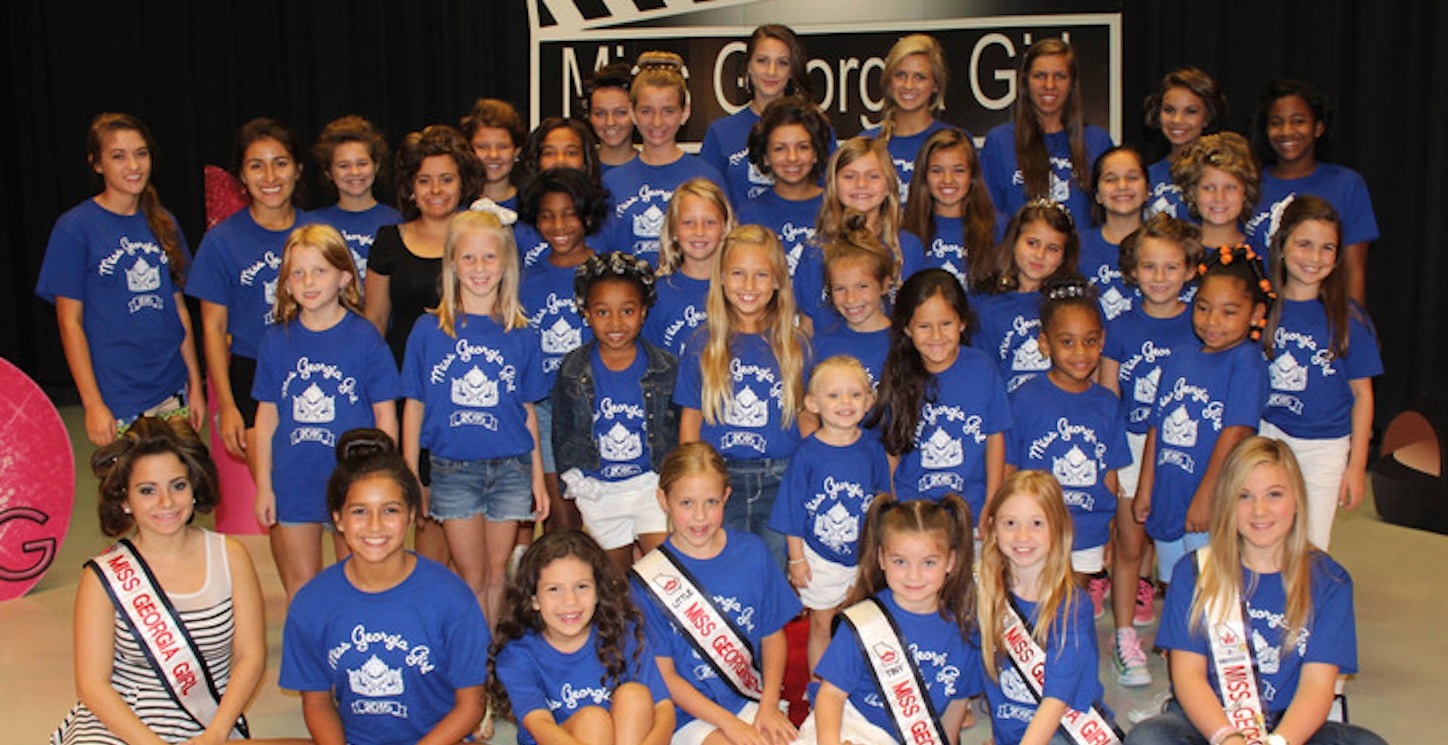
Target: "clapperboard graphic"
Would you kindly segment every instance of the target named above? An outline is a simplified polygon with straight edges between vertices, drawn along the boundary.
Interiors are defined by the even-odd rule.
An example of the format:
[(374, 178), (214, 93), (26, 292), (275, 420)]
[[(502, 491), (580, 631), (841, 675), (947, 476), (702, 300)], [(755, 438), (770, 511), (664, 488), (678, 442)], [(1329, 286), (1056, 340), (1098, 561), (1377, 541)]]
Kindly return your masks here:
[(807, 66), (811, 88), (842, 140), (878, 123), (883, 105), (881, 78), (886, 54), (899, 37), (916, 32), (933, 34), (947, 50), (950, 80), (942, 120), (969, 130), (980, 144), (990, 128), (1008, 121), (1018, 93), (1014, 75), (1021, 55), (1036, 38), (1065, 37), (1076, 47), (1086, 122), (1105, 128), (1117, 142), (1122, 136), (1121, 75), (1121, 9), (1119, 0), (1065, 0), (1032, 4), (1040, 13), (1014, 16), (1010, 0), (922, 0), (883, 3), (878, 0), (529, 0), (533, 124), (548, 116), (579, 117), (582, 82), (597, 67), (616, 62), (632, 63), (642, 51), (659, 50), (678, 52), (687, 62), (692, 115), (680, 134), (681, 145), (698, 144), (712, 120), (737, 112), (750, 101), (744, 82), (747, 37), (762, 23), (783, 23), (798, 32), (810, 57)]

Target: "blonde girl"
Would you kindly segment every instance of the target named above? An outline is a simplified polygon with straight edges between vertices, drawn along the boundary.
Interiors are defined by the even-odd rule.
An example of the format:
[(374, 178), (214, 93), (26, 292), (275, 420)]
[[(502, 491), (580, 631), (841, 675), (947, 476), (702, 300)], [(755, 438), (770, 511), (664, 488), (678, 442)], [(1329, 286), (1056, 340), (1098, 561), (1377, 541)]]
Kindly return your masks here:
[(725, 517), (730, 529), (752, 531), (764, 538), (781, 569), (785, 564), (784, 536), (766, 526), (782, 476), (801, 437), (813, 431), (814, 418), (803, 411), (804, 380), (808, 370), (810, 351), (808, 341), (795, 327), (795, 307), (784, 255), (772, 231), (747, 224), (730, 232), (720, 250), (707, 301), (707, 333), (696, 333), (685, 347), (673, 401), (681, 406), (679, 442), (707, 441), (726, 458), (737, 493)]
[(424, 506), (443, 526), (456, 569), (476, 595), (490, 623), (496, 623), (505, 579), (505, 571), (520, 521), (546, 519), (548, 511), (534, 402), (547, 396), (539, 336), (528, 324), (518, 297), (519, 261), (511, 231), (491, 213), (472, 211), (456, 214), (449, 222), (442, 273), (442, 295), (440, 305), (419, 319), (409, 337), (402, 375), (404, 392), (403, 454), (416, 473), (421, 447), (431, 451), (432, 485)]
[(703, 177), (720, 186), (725, 183), (719, 172), (701, 158), (683, 151), (677, 144), (677, 134), (691, 114), (686, 79), (687, 74), (682, 57), (671, 52), (649, 51), (639, 56), (630, 90), (631, 115), (642, 140), (642, 147), (637, 158), (606, 172), (603, 183), (613, 197), (614, 218), (618, 222), (616, 248), (649, 261), (651, 265), (657, 265), (660, 248), (660, 234), (666, 210), (676, 187), (691, 178)]
[[(1110, 724), (1110, 712), (1099, 705), (1104, 690), (1097, 676), (1097, 648), (1090, 601), (1073, 580), (1071, 568), (1072, 525), (1059, 484), (1048, 471), (1019, 471), (1006, 478), (981, 518), (982, 556), (979, 572), (978, 609), (982, 654), (987, 674), (986, 695), (992, 711), (992, 735), (998, 745), (1045, 745), (1052, 740), (1068, 711), (1083, 712), (1096, 705)], [(1026, 633), (1043, 654), (1043, 678), (1035, 694), (1023, 677), (1033, 672), (1018, 666), (1005, 639), (1014, 616), (1024, 623)]]
[(1267, 256), (1265, 229), (1249, 239), (1244, 230), (1244, 224), (1260, 196), (1260, 171), (1253, 159), (1246, 139), (1232, 131), (1201, 137), (1182, 151), (1172, 162), (1172, 178), (1181, 188), (1191, 218), (1200, 220), (1203, 245), (1209, 249), (1249, 244), (1259, 256)]
[(680, 356), (688, 340), (704, 323), (707, 316), (707, 295), (717, 253), (724, 237), (736, 227), (733, 210), (722, 188), (713, 182), (703, 178), (693, 178), (680, 185), (669, 205), (660, 235), (660, 256), (657, 271), (657, 302), (650, 310), (642, 332), (645, 341)]
[(899, 198), (903, 202), (917, 166), (917, 155), (927, 138), (950, 125), (938, 120), (935, 115), (944, 110), (946, 93), (949, 81), (949, 68), (942, 45), (934, 37), (924, 34), (912, 34), (900, 38), (891, 48), (885, 59), (882, 74), (884, 107), (880, 124), (864, 130), (860, 135), (885, 141), (899, 178)]
[[(280, 268), (281, 281), (273, 314), (276, 320), (263, 339), (251, 395), (258, 403), (253, 473), (256, 484), (255, 511), (258, 522), (269, 529), (272, 552), (289, 598), (322, 569), (321, 537), (331, 518), (325, 500), (325, 480), (335, 462), (334, 447), (343, 433), (358, 427), (377, 427), (395, 438), (398, 428), (395, 400), (402, 395), (389, 350), (378, 331), (364, 318), (352, 255), (341, 233), (328, 225), (309, 225), (296, 229), (287, 241)], [(346, 546), (334, 532), (333, 549), (339, 558), (347, 554)]]

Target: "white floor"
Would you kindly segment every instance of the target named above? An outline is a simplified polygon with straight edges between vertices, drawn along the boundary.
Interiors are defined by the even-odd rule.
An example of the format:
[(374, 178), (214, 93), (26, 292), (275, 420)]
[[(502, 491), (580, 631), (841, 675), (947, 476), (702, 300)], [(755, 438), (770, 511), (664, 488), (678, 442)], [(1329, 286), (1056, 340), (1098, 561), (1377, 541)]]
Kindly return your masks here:
[[(1433, 714), (1448, 687), (1448, 638), (1442, 627), (1448, 612), (1448, 537), (1383, 524), (1369, 502), (1355, 512), (1341, 515), (1334, 535), (1333, 554), (1355, 576), (1361, 672), (1348, 686), (1351, 720), (1376, 731), (1392, 743), (1427, 743), (1448, 741)], [(72, 704), (71, 603), (83, 561), (107, 545), (96, 526), (94, 480), (84, 468), (78, 479), (76, 517), (56, 562), (41, 583), (24, 598), (0, 604), (0, 708), (4, 743), (43, 743)], [(264, 537), (245, 537), (261, 576), (267, 600), (269, 656), (266, 683), (248, 712), (254, 736), (268, 738), (306, 736), (298, 697), (276, 688), (284, 598)], [(1149, 703), (1165, 682), (1164, 664), (1155, 658), (1151, 666), (1159, 685), (1152, 689), (1124, 689), (1115, 685), (1109, 659), (1102, 658), (1101, 675), (1106, 684), (1106, 703), (1115, 710), (1123, 727), (1129, 727), (1127, 712)], [(90, 451), (80, 427), (79, 409), (62, 409), (78, 447), (77, 463), (85, 463)], [(989, 740), (989, 725), (983, 721), (964, 733), (961, 745), (975, 745)], [(503, 744), (514, 742), (512, 727), (502, 723), (493, 742)], [(1097, 625), (1103, 650), (1110, 650), (1109, 621)], [(1147, 628), (1143, 636), (1150, 640), (1155, 630)]]

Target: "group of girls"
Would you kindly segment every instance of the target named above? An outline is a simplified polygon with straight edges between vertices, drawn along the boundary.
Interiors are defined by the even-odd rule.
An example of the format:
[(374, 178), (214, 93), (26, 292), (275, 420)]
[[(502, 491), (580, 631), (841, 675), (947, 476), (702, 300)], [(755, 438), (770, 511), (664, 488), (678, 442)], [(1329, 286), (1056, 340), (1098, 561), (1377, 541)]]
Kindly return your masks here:
[[(916, 613), (949, 627), (919, 629), (938, 650), (912, 656), (948, 740), (967, 715), (962, 699), (988, 689), (998, 742), (1044, 742), (1061, 722), (1104, 722), (1090, 621), (1112, 586), (1117, 679), (1128, 686), (1151, 683), (1135, 624), (1153, 618), (1144, 537), (1151, 537), (1164, 583), (1185, 554), (1217, 540), (1212, 497), (1232, 448), (1259, 430), (1286, 441), (1311, 475), (1300, 520), (1313, 546), (1326, 549), (1334, 506), (1361, 501), (1378, 356), (1360, 308), (1361, 268), (1347, 261), (1376, 235), (1364, 189), (1344, 168), (1321, 188), (1312, 146), (1327, 131), (1327, 104), (1306, 83), (1274, 86), (1256, 118), (1283, 200), (1252, 216), (1264, 180), (1244, 138), (1217, 128), (1226, 105), (1210, 78), (1192, 69), (1169, 74), (1146, 114), (1170, 144), (1168, 176), (1082, 120), (1076, 53), (1064, 40), (1041, 39), (1024, 54), (1013, 121), (991, 131), (978, 154), (969, 135), (938, 122), (948, 70), (939, 43), (924, 34), (901, 38), (885, 61), (886, 111), (877, 132), (838, 144), (807, 92), (801, 43), (787, 27), (762, 25), (748, 41), (749, 107), (711, 126), (701, 158), (683, 152), (675, 139), (690, 110), (681, 57), (645, 52), (634, 74), (605, 67), (584, 86), (590, 125), (550, 118), (529, 134), (511, 105), (482, 98), (457, 129), (437, 124), (406, 136), (396, 156), (396, 214), (372, 195), (389, 153), (377, 129), (356, 116), (328, 124), (314, 152), (339, 202), (317, 213), (297, 210), (298, 143), (281, 122), (257, 118), (237, 132), (236, 171), (251, 204), (207, 233), (184, 291), (202, 302), (203, 343), (222, 443), (256, 475), (256, 507), (293, 606), (283, 684), (303, 690), (308, 725), (319, 740), (400, 710), (437, 713), (426, 726), (465, 734), (481, 718), (478, 661), (441, 662), (425, 653), (388, 660), (366, 652), (384, 641), (330, 639), (321, 615), (350, 622), (347, 597), (405, 589), (419, 567), (451, 566), (500, 645), (533, 639), (534, 656), (494, 653), (495, 693), (515, 695), (509, 677), (530, 666), (569, 671), (600, 620), (602, 693), (574, 680), (520, 682), (511, 709), (533, 738), (595, 730), (607, 714), (577, 705), (621, 693), (615, 737), (651, 742), (678, 726), (680, 741), (783, 742), (797, 734), (778, 710), (784, 621), (810, 609), (808, 659), (822, 681), (813, 736), (834, 742), (837, 727), (899, 728), (908, 716), (883, 706), (855, 641), (829, 632), (840, 612), (857, 635), (879, 632), (859, 603), (873, 598), (902, 631)], [(38, 291), (54, 301), (94, 442), (106, 444), (140, 415), (203, 417), (202, 382), (181, 295), (186, 245), (149, 185), (151, 142), (140, 122), (105, 114), (92, 125), (90, 159), (105, 190), (58, 221)], [(705, 585), (731, 650), (759, 657), (754, 669), (700, 658), (698, 618), (672, 617), (661, 560)], [(334, 705), (333, 694), (414, 690), (398, 678), (442, 665), (457, 702)], [(586, 598), (617, 584), (639, 554), (656, 573), (634, 585), (643, 620), (613, 601), (591, 608)], [(324, 477), (356, 429), (379, 469)], [(508, 591), (507, 559), (553, 513), (556, 536), (535, 543)], [(980, 609), (967, 600), (975, 534), (983, 543)], [(339, 560), (323, 573), (320, 538), (329, 523)], [(957, 665), (977, 627), (986, 664)], [(1038, 653), (1048, 660), (1043, 683), (1018, 656)], [(66, 275), (64, 260), (79, 255), (92, 278)], [(403, 551), (400, 536), (415, 527), (419, 557)], [(425, 638), (430, 618), (395, 621)], [(166, 357), (138, 377), (134, 357)], [(665, 689), (680, 713), (650, 705)], [(1008, 643), (1019, 626), (1040, 648)], [(129, 334), (103, 332), (124, 317)]]

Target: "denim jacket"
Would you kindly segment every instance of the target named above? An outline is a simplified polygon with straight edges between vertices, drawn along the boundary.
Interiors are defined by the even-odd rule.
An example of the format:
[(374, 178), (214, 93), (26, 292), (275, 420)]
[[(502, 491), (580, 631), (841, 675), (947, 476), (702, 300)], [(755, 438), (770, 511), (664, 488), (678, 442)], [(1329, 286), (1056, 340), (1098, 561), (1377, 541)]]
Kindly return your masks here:
[[(596, 341), (592, 341), (563, 356), (552, 394), (553, 416), (551, 437), (554, 449), (557, 472), (561, 474), (572, 468), (597, 472), (602, 466), (602, 459), (592, 432), (595, 403), (595, 389), (592, 364)], [(663, 458), (678, 445), (678, 409), (672, 405), (673, 392), (678, 364), (675, 356), (640, 339), (640, 344), (646, 357), (646, 370), (641, 381), (651, 465), (657, 472)]]

